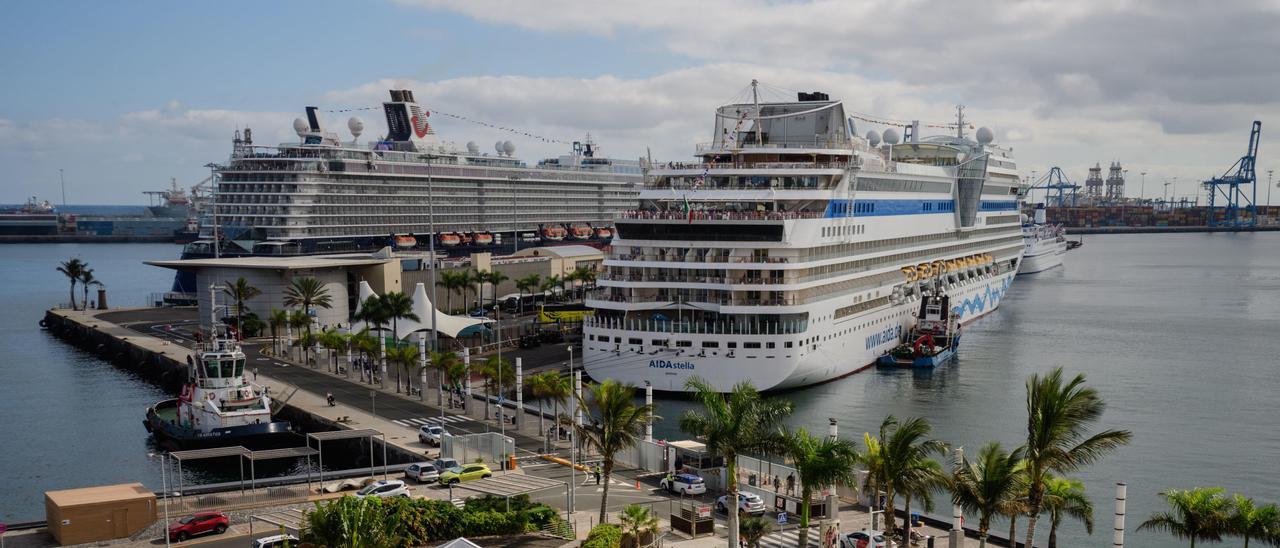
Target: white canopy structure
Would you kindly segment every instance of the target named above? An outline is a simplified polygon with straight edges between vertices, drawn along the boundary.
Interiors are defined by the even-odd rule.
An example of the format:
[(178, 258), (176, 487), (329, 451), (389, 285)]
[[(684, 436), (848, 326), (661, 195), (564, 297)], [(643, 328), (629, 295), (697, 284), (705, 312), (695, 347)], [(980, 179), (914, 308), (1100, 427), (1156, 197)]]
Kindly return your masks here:
[[(401, 340), (412, 333), (419, 331), (430, 331), (432, 327), (432, 313), (434, 313), (436, 326), (440, 334), (456, 338), (468, 331), (494, 321), (487, 318), (473, 318), (448, 315), (436, 309), (427, 294), (423, 283), (417, 283), (411, 297), (413, 313), (421, 320), (417, 321), (401, 319), (398, 323), (396, 337)], [(367, 282), (361, 280), (359, 287), (357, 314), (366, 299), (376, 295)], [(373, 330), (373, 326), (361, 321), (357, 321), (352, 324), (355, 331), (368, 327)]]

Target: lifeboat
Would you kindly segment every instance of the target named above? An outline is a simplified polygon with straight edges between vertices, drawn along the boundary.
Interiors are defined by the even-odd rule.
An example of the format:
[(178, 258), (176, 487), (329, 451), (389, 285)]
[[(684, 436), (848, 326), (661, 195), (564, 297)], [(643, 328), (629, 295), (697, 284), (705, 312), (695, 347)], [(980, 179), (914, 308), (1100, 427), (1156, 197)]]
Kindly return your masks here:
[(608, 228), (603, 227), (599, 227), (595, 229), (595, 235), (597, 238), (604, 239), (610, 238), (612, 235), (612, 231)]
[(470, 245), (473, 243), (473, 239), (471, 235), (466, 233), (460, 233), (459, 236), (463, 245)]
[(458, 234), (452, 233), (444, 233), (439, 236), (439, 241), (441, 245), (446, 246), (455, 246), (461, 244), (461, 239)]
[(400, 248), (402, 249), (415, 247), (417, 244), (416, 238), (412, 235), (399, 235), (394, 237), (394, 243), (396, 248)]
[(591, 227), (587, 226), (575, 226), (572, 230), (572, 234), (575, 239), (582, 240), (590, 239), (592, 237), (593, 231)]
[(916, 272), (914, 268), (909, 266), (907, 267), (902, 267), (901, 270), (904, 274), (908, 282), (913, 282), (916, 278)]
[(555, 226), (543, 228), (542, 235), (545, 240), (552, 241), (561, 241), (565, 239), (567, 232), (563, 227)]
[(492, 234), (483, 232), (479, 232), (474, 235), (474, 243), (477, 245), (489, 245), (493, 243), (494, 239)]

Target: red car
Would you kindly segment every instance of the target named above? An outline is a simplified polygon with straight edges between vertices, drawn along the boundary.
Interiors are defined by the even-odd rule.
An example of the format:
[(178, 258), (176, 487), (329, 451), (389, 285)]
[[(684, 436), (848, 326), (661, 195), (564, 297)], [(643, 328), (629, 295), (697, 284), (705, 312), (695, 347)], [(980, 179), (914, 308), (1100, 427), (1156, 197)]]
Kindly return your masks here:
[(170, 541), (182, 542), (194, 536), (212, 532), (217, 535), (225, 532), (229, 526), (229, 521), (226, 515), (220, 512), (201, 512), (182, 518), (175, 523), (169, 526), (168, 534)]

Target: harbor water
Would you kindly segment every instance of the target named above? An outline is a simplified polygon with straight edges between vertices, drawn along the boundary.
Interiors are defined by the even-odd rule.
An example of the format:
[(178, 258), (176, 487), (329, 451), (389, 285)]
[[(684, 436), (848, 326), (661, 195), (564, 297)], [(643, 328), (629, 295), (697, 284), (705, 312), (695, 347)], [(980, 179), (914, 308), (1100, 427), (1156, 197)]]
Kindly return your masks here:
[[(796, 403), (790, 425), (825, 433), (828, 416), (839, 420), (841, 435), (860, 440), (863, 432), (876, 430), (885, 415), (928, 417), (934, 427), (934, 436), (973, 453), (988, 441), (999, 441), (1009, 449), (1025, 439), (1025, 379), (1061, 365), (1068, 374), (1083, 373), (1109, 404), (1099, 426), (1134, 431), (1133, 443), (1073, 476), (1084, 481), (1095, 508), (1093, 536), (1086, 536), (1082, 525), (1068, 520), (1059, 536), (1063, 546), (1110, 545), (1115, 482), (1128, 483), (1128, 547), (1171, 546), (1171, 538), (1161, 533), (1133, 532), (1145, 517), (1163, 507), (1157, 493), (1165, 489), (1215, 485), (1267, 502), (1280, 503), (1280, 482), (1273, 459), (1280, 454), (1280, 430), (1275, 421), (1280, 382), (1280, 233), (1088, 235), (1082, 248), (1068, 253), (1065, 267), (1018, 278), (998, 310), (968, 327), (956, 362), (934, 371), (872, 370), (818, 386), (780, 394)], [(660, 399), (660, 415), (666, 418), (655, 434), (679, 438), (676, 418), (691, 405), (684, 399)], [(950, 503), (940, 495), (934, 516), (950, 516)], [(1007, 520), (993, 524), (993, 531), (1007, 535)], [(1043, 542), (1049, 525), (1042, 520), (1037, 537)]]
[[(1084, 373), (1110, 404), (1100, 425), (1133, 430), (1134, 443), (1079, 473), (1095, 506), (1095, 534), (1088, 538), (1076, 522), (1064, 524), (1063, 546), (1089, 546), (1109, 544), (1114, 482), (1129, 483), (1129, 546), (1168, 546), (1166, 535), (1133, 532), (1139, 522), (1160, 507), (1159, 490), (1216, 484), (1267, 502), (1280, 502), (1280, 484), (1271, 461), (1280, 451), (1280, 430), (1273, 423), (1279, 386), (1276, 334), (1280, 329), (1280, 233), (1252, 234), (1153, 234), (1086, 237), (1085, 246), (1068, 254), (1066, 267), (1016, 280), (1000, 309), (968, 327), (958, 361), (934, 371), (872, 370), (815, 387), (782, 393), (797, 404), (791, 424), (824, 433), (828, 416), (839, 419), (842, 434), (853, 439), (876, 427), (886, 414), (927, 417), (935, 426), (935, 437), (974, 451), (990, 439), (1015, 447), (1025, 433), (1024, 382), (1029, 375), (1062, 365), (1069, 373)], [(42, 332), (37, 324), (45, 308), (67, 300), (68, 281), (53, 268), (72, 255), (90, 263), (115, 306), (142, 306), (150, 293), (168, 289), (172, 271), (142, 265), (141, 260), (177, 257), (179, 246), (163, 244), (62, 244), (0, 246), (0, 297), (7, 306), (0, 318), (0, 347), (8, 354), (0, 363), (0, 476), (10, 493), (0, 499), (0, 521), (41, 519), (44, 490), (137, 480), (160, 490), (160, 467), (140, 420), (146, 406), (165, 396), (158, 388)], [(691, 404), (679, 398), (659, 398), (663, 422), (655, 429), (658, 436), (677, 438), (676, 419)], [(941, 496), (937, 516), (949, 513)]]

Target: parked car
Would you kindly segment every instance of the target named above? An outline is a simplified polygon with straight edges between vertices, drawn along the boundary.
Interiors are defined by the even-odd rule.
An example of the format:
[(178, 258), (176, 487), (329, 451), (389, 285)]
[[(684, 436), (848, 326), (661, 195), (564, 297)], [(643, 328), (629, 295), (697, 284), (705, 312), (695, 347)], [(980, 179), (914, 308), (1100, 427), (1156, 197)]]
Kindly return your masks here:
[(224, 533), (229, 526), (229, 521), (226, 515), (220, 512), (202, 512), (181, 518), (177, 522), (170, 525), (168, 529), (168, 536), (171, 541), (183, 542), (192, 537), (209, 533), (218, 534)]
[(251, 542), (251, 548), (279, 548), (287, 545), (295, 548), (299, 542), (298, 537), (291, 535), (285, 534), (283, 535), (273, 535), (256, 539)]
[(428, 444), (437, 447), (441, 446), (442, 438), (446, 433), (443, 427), (436, 425), (424, 425), (419, 428), (418, 433), (418, 438), (421, 443)]
[(706, 492), (706, 486), (704, 480), (700, 477), (693, 474), (683, 473), (674, 475), (672, 482), (665, 478), (660, 482), (660, 487), (665, 490), (672, 493), (678, 493), (684, 495), (691, 495), (702, 494)]
[(840, 548), (893, 548), (897, 545), (886, 538), (882, 531), (870, 531), (864, 530), (853, 532), (841, 537)]
[[(762, 498), (752, 493), (738, 492), (738, 513), (756, 516), (760, 516), (764, 514), (766, 509)], [(716, 502), (716, 507), (717, 511), (727, 513), (728, 503), (728, 496), (725, 495), (718, 498)]]
[(419, 483), (434, 482), (438, 480), (440, 474), (438, 469), (431, 463), (423, 462), (409, 465), (404, 472), (404, 477), (413, 479)]
[(359, 498), (370, 497), (385, 498), (402, 497), (407, 498), (411, 496), (408, 485), (404, 482), (399, 480), (381, 480), (368, 484), (354, 495)]
[(442, 473), (448, 469), (460, 466), (461, 463), (457, 460), (452, 458), (437, 458), (433, 463), (436, 469)]
[(488, 478), (492, 476), (492, 472), (487, 465), (481, 464), (471, 464), (463, 466), (456, 466), (446, 470), (440, 474), (439, 482), (444, 485), (455, 484), (480, 479)]
[(526, 349), (535, 348), (543, 344), (538, 335), (524, 335), (519, 338), (519, 348)]

